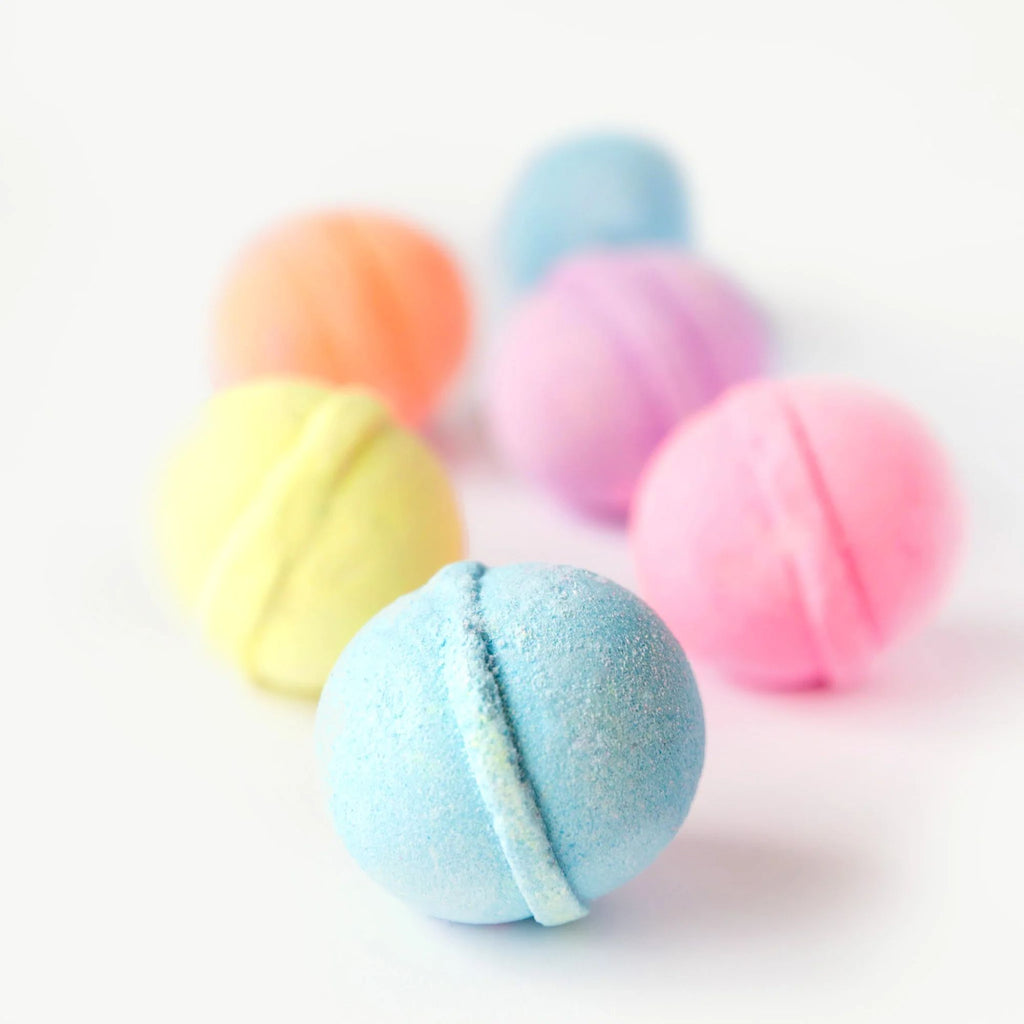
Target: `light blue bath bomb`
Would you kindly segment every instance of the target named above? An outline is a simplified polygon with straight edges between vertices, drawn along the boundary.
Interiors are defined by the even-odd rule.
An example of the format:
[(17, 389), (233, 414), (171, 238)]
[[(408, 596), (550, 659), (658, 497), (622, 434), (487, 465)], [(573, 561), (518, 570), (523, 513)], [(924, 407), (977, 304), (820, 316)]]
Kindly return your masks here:
[(538, 281), (559, 259), (578, 250), (636, 245), (685, 244), (689, 238), (689, 217), (679, 173), (671, 157), (654, 143), (629, 134), (605, 133), (574, 137), (542, 152), (527, 167), (509, 197), (499, 235), (500, 255), (507, 278), (514, 288), (524, 288)]
[(564, 566), (521, 564), (488, 570), (477, 562), (447, 565), (424, 587), (399, 599), (370, 620), (347, 646), (326, 685), (317, 714), (317, 747), (326, 775), (332, 817), (351, 855), (375, 880), (429, 915), (468, 923), (496, 923), (532, 917), (544, 925), (562, 924), (586, 914), (589, 902), (622, 884), (651, 863), (680, 827), (694, 794), (703, 762), (704, 728), (700, 699), (684, 653), (658, 617), (631, 592), (590, 572)]

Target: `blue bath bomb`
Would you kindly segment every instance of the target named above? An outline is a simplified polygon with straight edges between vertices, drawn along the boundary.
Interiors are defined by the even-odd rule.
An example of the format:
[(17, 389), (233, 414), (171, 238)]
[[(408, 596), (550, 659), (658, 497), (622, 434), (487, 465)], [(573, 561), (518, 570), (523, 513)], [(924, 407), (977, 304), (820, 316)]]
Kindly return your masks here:
[(704, 728), (700, 699), (684, 653), (658, 617), (631, 592), (588, 571), (535, 563), (488, 569), (476, 562), (459, 562), (442, 569), (426, 586), (397, 600), (369, 621), (345, 648), (323, 692), (317, 715), (317, 748), (326, 773), (332, 817), (351, 855), (376, 880), (429, 915), (468, 923), (496, 923), (532, 917), (544, 925), (562, 924), (586, 914), (588, 902), (621, 885), (648, 865), (676, 833), (691, 803), (703, 762)]
[(687, 206), (677, 169), (667, 152), (647, 140), (630, 135), (604, 133), (573, 138), (545, 150), (528, 165), (508, 201), (499, 236), (500, 254), (506, 276), (514, 288), (524, 288), (538, 281), (558, 260), (574, 251), (605, 247), (687, 243), (689, 230)]

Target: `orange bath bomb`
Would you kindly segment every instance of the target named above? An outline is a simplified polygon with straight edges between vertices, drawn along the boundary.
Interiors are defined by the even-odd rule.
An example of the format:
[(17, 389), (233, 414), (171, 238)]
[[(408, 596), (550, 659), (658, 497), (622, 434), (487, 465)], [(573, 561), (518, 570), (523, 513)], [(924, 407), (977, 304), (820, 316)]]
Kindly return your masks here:
[(305, 216), (283, 224), (249, 246), (232, 271), (216, 308), (214, 344), (215, 375), (219, 383), (232, 384), (256, 376), (288, 374), (313, 377), (341, 384), (359, 384), (375, 389), (404, 423), (418, 426), (432, 412), (461, 362), (467, 343), (469, 317), (465, 290), (453, 260), (438, 243), (419, 230), (395, 219), (363, 213), (328, 212)]

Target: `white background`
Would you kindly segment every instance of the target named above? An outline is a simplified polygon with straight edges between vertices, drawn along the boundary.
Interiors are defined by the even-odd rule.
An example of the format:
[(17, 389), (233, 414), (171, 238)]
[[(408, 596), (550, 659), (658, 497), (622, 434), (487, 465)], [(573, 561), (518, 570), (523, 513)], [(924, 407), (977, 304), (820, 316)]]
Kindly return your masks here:
[[(1024, 83), (1022, 6), (1015, 0), (588, 2), (263, 3), (4, 0), (0, 8), (0, 297), (4, 670), (0, 686), (0, 1021), (424, 1021), (960, 1022), (1019, 1021), (1024, 908), (1021, 790), (1024, 779)], [(597, 125), (635, 126), (670, 143), (689, 171), (701, 248), (746, 282), (773, 316), (781, 340), (780, 369), (846, 372), (906, 396), (950, 445), (972, 507), (972, 540), (950, 601), (928, 627), (894, 651), (859, 693), (758, 698), (700, 672), (710, 726), (707, 771), (689, 822), (658, 863), (571, 928), (467, 928), (422, 919), (365, 880), (332, 835), (318, 792), (309, 738), (313, 709), (259, 693), (210, 659), (149, 583), (143, 513), (146, 482), (169, 435), (205, 395), (207, 306), (227, 258), (252, 231), (286, 212), (323, 203), (368, 203), (410, 215), (445, 236), (467, 263), (478, 299), (478, 367), (500, 308), (489, 247), (496, 212), (519, 161), (559, 132)], [(465, 504), (472, 555), (492, 562), (535, 557), (577, 563), (633, 581), (622, 535), (576, 522), (491, 469), (465, 425), (471, 374), (444, 431)]]

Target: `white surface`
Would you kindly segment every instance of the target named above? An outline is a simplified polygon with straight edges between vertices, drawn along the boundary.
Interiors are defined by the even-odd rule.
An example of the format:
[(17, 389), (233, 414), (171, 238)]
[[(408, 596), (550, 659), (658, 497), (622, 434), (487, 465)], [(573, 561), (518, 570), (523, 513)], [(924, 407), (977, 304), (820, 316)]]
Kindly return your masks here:
[[(1018, 54), (1024, 19), (1017, 0), (865, 0), (861, 2), (570, 2), (361, 4), (6, 0), (0, 10), (0, 330), (3, 347), (5, 665), (0, 724), (0, 1021), (482, 1021), (993, 1022), (1020, 1021), (1024, 632), (1024, 428), (1024, 71)], [(637, 125), (670, 142), (690, 169), (702, 246), (748, 283), (777, 318), (788, 369), (848, 372), (902, 393), (930, 417), (959, 462), (974, 516), (971, 548), (951, 601), (929, 628), (894, 652), (867, 689), (851, 695), (772, 699), (734, 691), (702, 672), (709, 724), (708, 769), (689, 822), (656, 866), (570, 928), (463, 928), (420, 919), (363, 879), (331, 834), (316, 788), (309, 738), (312, 710), (256, 692), (216, 665), (152, 597), (142, 566), (142, 483), (169, 431), (203, 396), (206, 303), (226, 258), (251, 230), (285, 211), (329, 201), (365, 201), (411, 214), (447, 236), (471, 265), (482, 301), (481, 343), (495, 314), (486, 239), (516, 162), (546, 137), (593, 123)], [(578, 524), (472, 460), (459, 470), (473, 554), (491, 562), (535, 557), (577, 562), (631, 582), (622, 537)]]

